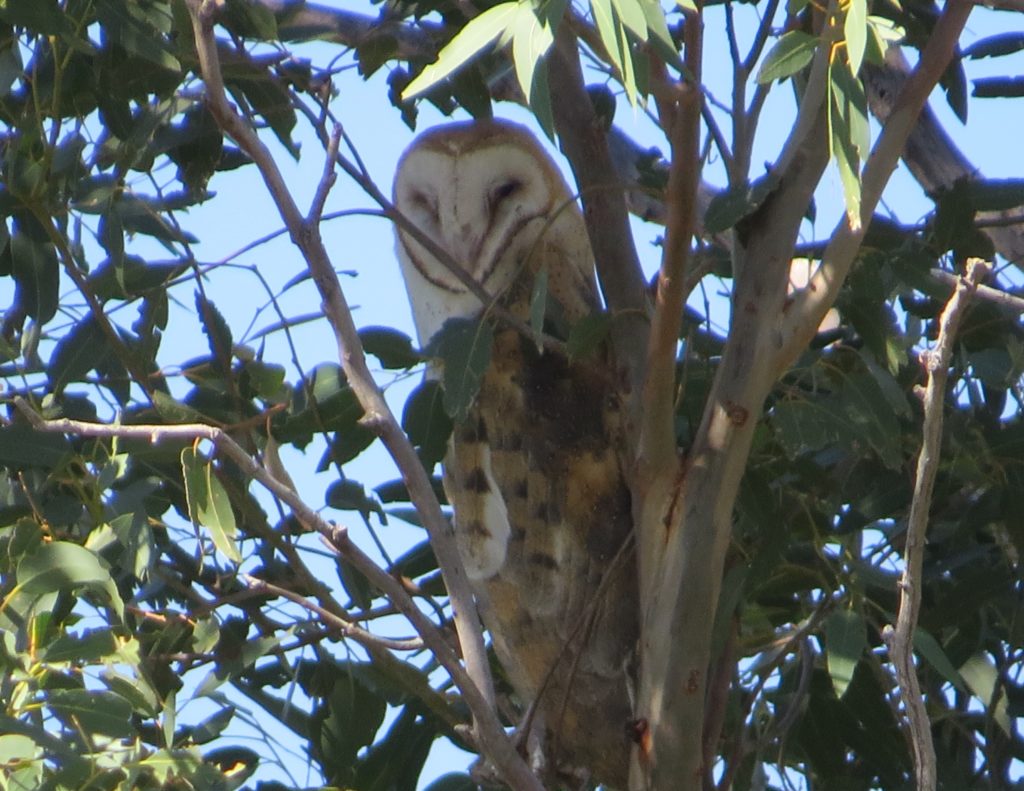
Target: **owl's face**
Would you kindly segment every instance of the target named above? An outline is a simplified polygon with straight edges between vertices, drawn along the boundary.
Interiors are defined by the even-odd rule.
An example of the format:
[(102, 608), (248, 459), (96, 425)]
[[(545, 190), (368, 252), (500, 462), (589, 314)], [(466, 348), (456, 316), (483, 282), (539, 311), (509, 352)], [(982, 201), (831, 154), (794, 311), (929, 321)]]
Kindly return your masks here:
[[(476, 122), (443, 125), (420, 136), (401, 158), (394, 183), (394, 203), (404, 216), (423, 232), (492, 297), (500, 297), (511, 284), (542, 230), (558, 233), (547, 220), (572, 200), (559, 172), (527, 130), (506, 122)], [(478, 298), (443, 264), (407, 234), (398, 229), (397, 247), (409, 289), (421, 343), (425, 344), (449, 317), (475, 315), (483, 308)]]

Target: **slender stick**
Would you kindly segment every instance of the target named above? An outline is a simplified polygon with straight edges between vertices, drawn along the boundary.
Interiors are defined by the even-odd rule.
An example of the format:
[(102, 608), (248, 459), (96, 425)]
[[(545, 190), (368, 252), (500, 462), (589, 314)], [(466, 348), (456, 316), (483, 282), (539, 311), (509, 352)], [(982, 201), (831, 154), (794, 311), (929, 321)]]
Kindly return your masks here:
[(934, 350), (922, 355), (928, 374), (923, 400), (924, 410), (922, 443), (918, 458), (913, 496), (906, 535), (903, 572), (900, 583), (900, 604), (895, 628), (887, 626), (883, 633), (895, 671), (908, 720), (918, 791), (934, 791), (937, 784), (936, 755), (928, 716), (913, 661), (913, 641), (920, 609), (926, 535), (934, 485), (941, 455), (943, 412), (949, 367), (959, 326), (966, 307), (989, 268), (984, 261), (973, 259), (968, 262), (965, 276), (960, 278), (940, 318), (938, 339)]

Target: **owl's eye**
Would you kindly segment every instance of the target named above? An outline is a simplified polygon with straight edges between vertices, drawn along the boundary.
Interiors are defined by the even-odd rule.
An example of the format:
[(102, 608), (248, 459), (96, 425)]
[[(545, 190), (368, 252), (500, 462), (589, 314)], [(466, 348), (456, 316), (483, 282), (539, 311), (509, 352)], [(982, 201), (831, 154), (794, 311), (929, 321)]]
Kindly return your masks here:
[(518, 179), (511, 178), (500, 183), (490, 194), (490, 202), (492, 209), (519, 191), (524, 184)]
[(409, 196), (409, 203), (417, 209), (426, 212), (436, 219), (439, 215), (438, 206), (436, 197), (417, 190), (412, 192)]

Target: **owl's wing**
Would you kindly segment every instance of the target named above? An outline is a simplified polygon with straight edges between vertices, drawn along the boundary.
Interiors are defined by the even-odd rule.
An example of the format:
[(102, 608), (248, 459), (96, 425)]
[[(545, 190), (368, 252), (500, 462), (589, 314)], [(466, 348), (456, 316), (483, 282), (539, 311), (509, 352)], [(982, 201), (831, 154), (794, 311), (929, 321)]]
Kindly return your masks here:
[(456, 535), (498, 655), (524, 705), (541, 695), (538, 707), (563, 762), (590, 767), (606, 784), (624, 784), (628, 760), (627, 722), (631, 718), (626, 673), (638, 634), (635, 558), (628, 548), (631, 530), (630, 498), (621, 467), (622, 414), (610, 372), (601, 360), (571, 363), (562, 355), (538, 352), (535, 344), (511, 329), (497, 332), (491, 363), (467, 422), (455, 430), (445, 467), (446, 487), (454, 509)]

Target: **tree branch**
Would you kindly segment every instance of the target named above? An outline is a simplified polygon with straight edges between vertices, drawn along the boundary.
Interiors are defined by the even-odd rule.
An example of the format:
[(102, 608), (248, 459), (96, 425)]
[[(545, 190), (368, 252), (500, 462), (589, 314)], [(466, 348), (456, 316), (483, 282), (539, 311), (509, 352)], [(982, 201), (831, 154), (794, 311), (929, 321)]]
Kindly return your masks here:
[[(929, 196), (935, 196), (944, 190), (951, 189), (960, 179), (979, 179), (980, 175), (977, 169), (957, 147), (929, 106), (925, 103), (902, 153), (902, 159), (915, 179)], [(886, 54), (886, 63), (882, 67), (865, 64), (864, 80), (871, 112), (884, 124), (890, 116), (911, 70), (901, 49), (892, 46)], [(983, 233), (990, 239), (1000, 255), (1020, 268), (1024, 267), (1024, 223), (1019, 218), (1019, 210), (980, 211), (977, 216)]]
[[(427, 529), (451, 599), (455, 623), (467, 668), (460, 686), (474, 716), (476, 735), (484, 752), (514, 788), (539, 789), (540, 784), (516, 752), (497, 719), (493, 705), (493, 691), (481, 628), (470, 587), (454, 541), (425, 471), (409, 440), (401, 429), (369, 371), (349, 307), (319, 233), (319, 218), (307, 223), (299, 211), (270, 152), (247, 123), (230, 105), (224, 91), (213, 27), (223, 0), (186, 0), (192, 19), (202, 75), (207, 86), (208, 104), (217, 124), (255, 161), (294, 242), (302, 252), (323, 301), (323, 310), (334, 331), (341, 363), (350, 385), (364, 410), (364, 423), (379, 436), (401, 472), (412, 501)], [(395, 581), (390, 590), (402, 590)]]
[(925, 543), (934, 485), (941, 455), (943, 416), (949, 367), (958, 330), (964, 312), (979, 283), (988, 272), (988, 264), (978, 259), (971, 259), (967, 265), (966, 276), (958, 279), (957, 285), (940, 318), (938, 337), (934, 351), (922, 354), (928, 374), (923, 400), (924, 410), (921, 447), (918, 458), (913, 496), (906, 534), (904, 569), (900, 583), (900, 601), (896, 627), (887, 626), (883, 633), (895, 671), (908, 720), (918, 789), (922, 791), (934, 791), (937, 783), (936, 758), (930, 723), (920, 688), (913, 659), (913, 644), (921, 603)]
[(657, 283), (654, 313), (648, 342), (638, 451), (639, 479), (651, 480), (656, 471), (674, 467), (678, 460), (674, 423), (674, 405), (676, 390), (676, 359), (684, 312), (691, 243), (696, 223), (697, 192), (700, 181), (700, 126), (702, 95), (699, 87), (701, 78), (703, 22), (701, 14), (688, 13), (684, 27), (687, 79), (669, 85), (664, 66), (652, 63), (652, 77), (661, 82), (661, 89), (656, 92), (660, 123), (670, 138), (671, 150), (669, 177), (666, 192), (667, 212), (666, 231)]
[(609, 175), (615, 173), (606, 136), (596, 117), (584, 84), (576, 39), (567, 25), (562, 25), (548, 59), (549, 79), (555, 124), (561, 148), (572, 168), (583, 205), (584, 217), (606, 303), (614, 315), (613, 342), (617, 351), (616, 363), (625, 369), (633, 416), (637, 414), (643, 373), (641, 357), (632, 351), (647, 347), (649, 301), (628, 218), (622, 186), (609, 180)]

